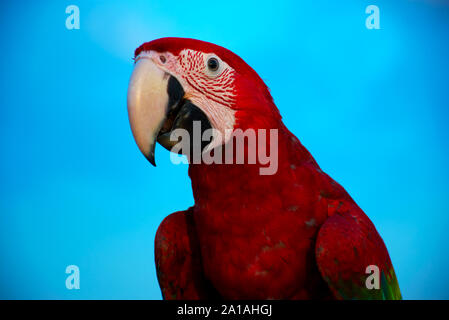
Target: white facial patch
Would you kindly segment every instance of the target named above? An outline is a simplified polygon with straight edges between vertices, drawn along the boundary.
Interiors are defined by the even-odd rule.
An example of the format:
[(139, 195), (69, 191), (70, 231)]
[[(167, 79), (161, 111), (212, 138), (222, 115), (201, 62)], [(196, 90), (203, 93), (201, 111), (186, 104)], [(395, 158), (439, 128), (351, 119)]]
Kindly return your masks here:
[[(221, 144), (226, 143), (229, 139), (235, 123), (235, 111), (231, 106), (235, 103), (234, 78), (235, 71), (227, 63), (223, 61), (216, 55), (212, 53), (204, 53), (188, 49), (181, 51), (178, 59), (179, 63), (183, 70), (181, 74), (180, 81), (186, 93), (186, 98), (189, 99), (206, 114), (213, 128), (219, 131), (221, 139), (214, 138), (204, 151), (206, 152)], [(208, 61), (211, 57), (217, 59), (219, 66), (215, 72), (208, 69)]]

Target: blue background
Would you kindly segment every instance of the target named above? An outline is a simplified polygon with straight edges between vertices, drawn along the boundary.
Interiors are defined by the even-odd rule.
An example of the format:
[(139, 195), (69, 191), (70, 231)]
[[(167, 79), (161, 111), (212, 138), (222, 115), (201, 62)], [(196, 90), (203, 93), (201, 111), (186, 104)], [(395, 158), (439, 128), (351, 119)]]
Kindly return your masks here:
[[(164, 36), (193, 37), (225, 46), (244, 58), (266, 81), (287, 125), (313, 154), (323, 169), (344, 186), (376, 225), (390, 252), (404, 299), (449, 299), (449, 257), (447, 248), (449, 220), (448, 120), (449, 6), (448, 1), (334, 1), (283, 2), (203, 1), (80, 1), (18, 1), (0, 4), (0, 87), (0, 299), (89, 299), (94, 298), (161, 299), (153, 258), (153, 241), (158, 225), (169, 213), (189, 207), (193, 202), (186, 165), (171, 165), (168, 152), (158, 146), (157, 154), (158, 168), (152, 168), (137, 149), (129, 128), (126, 106), (127, 85), (133, 66), (133, 50), (141, 43)], [(67, 30), (65, 7), (71, 4), (80, 6), (81, 30)], [(65, 268), (72, 263), (80, 267), (81, 290), (67, 290)], [(381, 30), (367, 30), (365, 8), (370, 4), (379, 5)]]

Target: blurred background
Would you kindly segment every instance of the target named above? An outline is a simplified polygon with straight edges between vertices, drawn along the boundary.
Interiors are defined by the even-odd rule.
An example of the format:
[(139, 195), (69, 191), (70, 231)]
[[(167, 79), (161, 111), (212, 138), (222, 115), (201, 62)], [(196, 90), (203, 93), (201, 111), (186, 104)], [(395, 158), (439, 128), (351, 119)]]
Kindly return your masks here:
[[(312, 153), (324, 171), (344, 186), (375, 224), (388, 247), (404, 299), (449, 299), (449, 257), (447, 248), (449, 220), (449, 132), (447, 127), (449, 118), (449, 1), (424, 0), (314, 1), (97, 1), (17, 1), (0, 3), (0, 299), (161, 299), (153, 257), (153, 242), (158, 225), (169, 213), (192, 206), (193, 200), (186, 165), (172, 165), (167, 151), (159, 146), (156, 151), (158, 167), (154, 169), (139, 152), (129, 128), (126, 105), (127, 84), (133, 67), (133, 50), (144, 42), (166, 36), (189, 37), (213, 42), (234, 51), (256, 70), (269, 87), (288, 127)], [(367, 30), (365, 8), (372, 3), (380, 8), (380, 30)], [(80, 290), (66, 290), (66, 267), (73, 264), (80, 267)], [(73, 4), (80, 8), (80, 30), (66, 29), (66, 7)]]

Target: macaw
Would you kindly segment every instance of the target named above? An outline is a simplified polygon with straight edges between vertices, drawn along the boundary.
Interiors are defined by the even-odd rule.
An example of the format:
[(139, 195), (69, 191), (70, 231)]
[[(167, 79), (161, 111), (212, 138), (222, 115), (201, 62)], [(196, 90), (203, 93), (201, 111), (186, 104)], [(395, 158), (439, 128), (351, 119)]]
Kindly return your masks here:
[[(266, 164), (258, 160), (254, 163), (193, 163), (190, 159), (188, 172), (191, 179), (194, 203), (189, 209), (169, 214), (158, 227), (155, 240), (155, 259), (158, 282), (164, 299), (401, 299), (400, 289), (386, 246), (373, 224), (342, 186), (323, 172), (309, 152), (285, 126), (268, 88), (256, 72), (237, 55), (221, 46), (198, 40), (183, 38), (162, 38), (143, 44), (135, 50), (135, 64), (128, 88), (128, 113), (132, 133), (141, 152), (155, 166), (155, 142), (170, 150), (178, 140), (169, 137), (177, 129), (193, 130), (193, 122), (200, 122), (201, 130), (214, 129), (223, 134), (221, 139), (212, 138), (213, 153), (233, 139), (227, 132), (239, 129), (246, 130), (276, 129), (278, 162), (275, 174), (261, 174), (260, 168)], [(200, 153), (208, 149), (207, 142), (201, 142)], [(244, 144), (244, 152), (250, 152), (254, 145)], [(370, 285), (370, 276), (376, 277), (378, 285)]]

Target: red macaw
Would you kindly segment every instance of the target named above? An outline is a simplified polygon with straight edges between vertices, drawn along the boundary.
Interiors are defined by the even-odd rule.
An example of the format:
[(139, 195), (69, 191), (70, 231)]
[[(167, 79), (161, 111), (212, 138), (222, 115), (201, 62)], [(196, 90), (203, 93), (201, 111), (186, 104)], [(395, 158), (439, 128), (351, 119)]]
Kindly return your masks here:
[[(277, 129), (277, 164), (275, 174), (261, 174), (260, 169), (267, 165), (257, 158), (256, 163), (189, 163), (189, 169), (195, 205), (185, 211), (175, 212), (164, 219), (157, 231), (155, 242), (155, 258), (158, 279), (164, 299), (402, 299), (398, 283), (388, 252), (374, 225), (344, 189), (320, 169), (312, 156), (300, 142), (284, 125), (267, 87), (258, 74), (237, 55), (223, 47), (198, 40), (181, 38), (163, 38), (142, 44), (135, 52), (135, 65), (128, 90), (128, 111), (132, 132), (139, 148), (154, 166), (154, 150), (156, 141), (170, 150), (176, 143), (168, 138), (177, 129), (182, 128), (192, 133), (194, 120), (200, 122), (202, 129), (215, 129), (222, 134), (222, 139), (212, 139), (213, 149), (212, 154), (234, 139), (227, 132), (239, 129)], [(367, 284), (369, 266), (377, 266), (379, 286), (373, 288)], [(244, 144), (245, 155), (252, 151), (253, 145)], [(202, 142), (200, 152), (205, 152), (207, 143)]]

